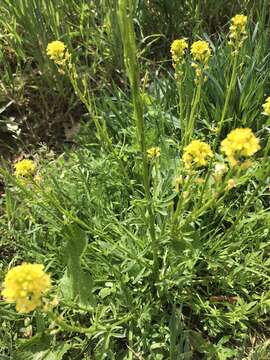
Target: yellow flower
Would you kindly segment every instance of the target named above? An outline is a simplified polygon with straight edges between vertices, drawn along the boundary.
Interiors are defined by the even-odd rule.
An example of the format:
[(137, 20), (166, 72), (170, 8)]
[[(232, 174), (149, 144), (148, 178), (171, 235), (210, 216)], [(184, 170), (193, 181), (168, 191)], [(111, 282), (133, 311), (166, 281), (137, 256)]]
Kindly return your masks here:
[(9, 303), (16, 303), (16, 310), (21, 313), (28, 313), (32, 311), (41, 305), (42, 294), (51, 288), (51, 283), (50, 276), (43, 271), (44, 266), (40, 264), (35, 264), (25, 263), (9, 270), (5, 278), (3, 285), (2, 295), (5, 301)]
[(147, 152), (148, 158), (152, 158), (150, 159), (156, 158), (160, 156), (160, 148), (158, 147), (152, 147), (148, 149)]
[(15, 171), (15, 175), (18, 177), (23, 176), (28, 176), (32, 175), (35, 171), (36, 170), (36, 166), (34, 162), (33, 161), (28, 159), (24, 159), (14, 164)]
[(247, 22), (247, 16), (241, 14), (239, 15), (235, 15), (231, 20), (231, 24), (230, 28), (231, 32), (236, 31), (241, 33), (245, 33), (246, 26)]
[(207, 64), (211, 55), (211, 50), (208, 43), (205, 41), (200, 40), (195, 42), (194, 42), (191, 47), (191, 53), (193, 57), (194, 61), (196, 61), (203, 64)]
[(253, 133), (251, 129), (247, 128), (237, 128), (229, 133), (227, 137), (221, 142), (221, 149), (226, 155), (231, 166), (234, 166), (238, 164), (241, 157), (248, 157), (254, 154), (260, 149), (259, 140)]
[(235, 180), (233, 179), (229, 179), (227, 185), (226, 189), (229, 190), (236, 187), (237, 185)]
[(186, 168), (190, 170), (193, 166), (196, 168), (202, 167), (207, 165), (208, 159), (209, 157), (213, 157), (213, 153), (209, 145), (206, 143), (199, 140), (193, 140), (189, 145), (184, 148), (184, 153), (182, 158)]
[(180, 62), (183, 58), (185, 54), (185, 50), (188, 48), (188, 44), (185, 39), (177, 39), (176, 41), (175, 39), (171, 45), (171, 52), (173, 61), (176, 63)]
[(230, 30), (230, 34), (229, 36), (230, 38), (229, 45), (239, 47), (241, 46), (243, 42), (246, 38), (246, 32), (247, 16), (243, 15), (235, 15), (231, 20)]
[(57, 40), (48, 44), (46, 52), (50, 59), (53, 60), (56, 64), (60, 65), (64, 65), (64, 64), (68, 58), (68, 53), (66, 50), (66, 45), (62, 42)]
[(263, 105), (264, 112), (262, 113), (265, 115), (270, 116), (270, 97), (268, 97)]

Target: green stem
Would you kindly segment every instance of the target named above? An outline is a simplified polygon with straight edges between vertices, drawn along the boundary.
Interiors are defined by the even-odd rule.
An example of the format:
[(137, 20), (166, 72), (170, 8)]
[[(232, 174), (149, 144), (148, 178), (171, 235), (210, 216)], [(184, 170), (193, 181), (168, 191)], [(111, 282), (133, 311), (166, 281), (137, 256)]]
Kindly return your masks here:
[(182, 90), (183, 86), (181, 81), (180, 81), (178, 82), (177, 83), (178, 92), (179, 100), (179, 116), (180, 128), (181, 136), (182, 140), (184, 138), (185, 130), (184, 113), (184, 104)]
[(220, 121), (218, 128), (217, 134), (217, 138), (218, 138), (222, 130), (223, 125), (227, 112), (229, 103), (233, 89), (235, 86), (236, 79), (237, 75), (238, 54), (237, 53), (234, 57), (233, 68), (231, 77), (228, 89), (227, 91), (224, 105)]
[(218, 196), (219, 195), (218, 192), (214, 198), (214, 196), (201, 207), (199, 209), (195, 209), (196, 211), (193, 210), (191, 214), (188, 215), (183, 224), (183, 225), (180, 226), (179, 230), (183, 228), (188, 224), (189, 224), (196, 219), (197, 219), (209, 208), (214, 204), (216, 205), (220, 203), (223, 199), (225, 195), (222, 195), (219, 199)]
[(128, 322), (131, 318), (131, 316), (127, 316), (124, 318), (112, 324), (104, 326), (98, 324), (94, 324), (89, 327), (88, 328), (69, 324), (63, 319), (61, 317), (57, 316), (52, 312), (48, 312), (48, 317), (58, 325), (62, 330), (73, 333), (81, 333), (91, 335), (93, 335), (101, 331), (110, 331), (115, 327)]
[(95, 104), (94, 104), (91, 96), (85, 84), (83, 84), (84, 88), (84, 91), (81, 90), (77, 80), (77, 73), (75, 68), (71, 67), (68, 71), (68, 75), (75, 92), (75, 93), (83, 104), (84, 104), (88, 112), (93, 120), (100, 140), (103, 144), (104, 148), (106, 149), (106, 148), (110, 150), (111, 146), (111, 142), (108, 135), (107, 129), (104, 128), (104, 126), (102, 127), (97, 117), (95, 109)]
[(179, 103), (178, 104), (179, 123), (180, 127), (181, 139), (185, 138), (184, 137), (185, 131), (184, 110), (184, 106), (183, 91), (184, 75), (184, 71), (183, 64), (176, 64), (175, 71), (175, 77), (177, 86)]
[(171, 232), (172, 236), (173, 236), (177, 227), (178, 221), (179, 216), (183, 205), (184, 203), (183, 198), (183, 194), (189, 187), (191, 180), (192, 177), (190, 176), (185, 184), (183, 189), (180, 194), (180, 191), (179, 193), (179, 197), (177, 203), (176, 209), (173, 215), (172, 222), (172, 227)]
[(195, 112), (200, 101), (201, 96), (201, 92), (203, 79), (203, 74), (200, 78), (195, 91), (195, 95), (192, 102), (190, 114), (188, 122), (188, 129), (185, 134), (184, 139), (184, 146), (188, 145), (190, 142), (194, 131), (195, 125), (196, 115), (195, 117)]
[(128, 0), (119, 0), (119, 19), (125, 58), (125, 64), (130, 83), (132, 93), (134, 112), (135, 121), (137, 133), (137, 137), (142, 157), (142, 161), (143, 181), (145, 193), (145, 197), (147, 201), (147, 208), (149, 216), (149, 230), (151, 238), (151, 243), (153, 255), (154, 267), (154, 272), (157, 272), (158, 268), (158, 246), (155, 231), (155, 220), (152, 205), (152, 200), (150, 190), (150, 181), (148, 163), (146, 148), (144, 123), (143, 108), (143, 104), (140, 91), (139, 68), (137, 60), (137, 55), (135, 37), (135, 33), (132, 18), (132, 1)]
[(225, 241), (225, 240), (236, 228), (243, 215), (246, 211), (255, 198), (258, 194), (260, 189), (261, 189), (261, 186), (258, 186), (251, 196), (242, 208), (240, 209), (239, 210), (236, 217), (233, 222), (232, 226), (228, 229), (226, 231), (221, 237), (212, 247), (210, 251), (210, 253), (214, 253), (215, 250), (219, 247), (221, 243)]

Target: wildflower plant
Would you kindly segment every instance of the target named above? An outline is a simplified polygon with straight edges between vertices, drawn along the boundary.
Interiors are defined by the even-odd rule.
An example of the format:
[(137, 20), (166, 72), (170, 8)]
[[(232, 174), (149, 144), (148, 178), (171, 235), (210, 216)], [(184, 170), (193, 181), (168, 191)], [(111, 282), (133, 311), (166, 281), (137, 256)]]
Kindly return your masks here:
[(211, 50), (208, 42), (201, 40), (194, 42), (191, 47), (191, 53), (193, 61), (191, 65), (195, 70), (195, 86), (191, 105), (190, 112), (185, 121), (185, 129), (183, 139), (183, 143), (185, 146), (191, 141), (195, 127), (196, 123), (196, 112), (198, 108), (199, 104), (201, 100), (202, 90), (203, 83), (206, 81), (207, 77), (205, 76), (205, 72), (208, 68), (209, 61), (211, 57)]
[(196, 76), (196, 81), (197, 83), (202, 76), (203, 76), (203, 72), (208, 69), (208, 66), (209, 60), (211, 56), (211, 50), (209, 45), (206, 41), (200, 40), (194, 42), (191, 47), (191, 53), (193, 60), (192, 66), (195, 68)]
[(240, 14), (241, 15), (236, 15), (231, 19), (230, 32), (229, 36), (230, 40), (229, 39), (229, 44), (234, 50), (234, 54), (236, 55), (239, 50), (243, 45), (243, 42), (246, 40), (247, 36), (246, 28), (247, 22), (247, 16)]
[(62, 67), (65, 65), (69, 58), (69, 54), (65, 44), (61, 41), (57, 40), (50, 42), (47, 46), (46, 52), (49, 58), (53, 61), (58, 65)]
[(134, 114), (137, 137), (137, 141), (142, 155), (142, 169), (143, 179), (145, 198), (147, 202), (147, 210), (149, 214), (149, 221), (148, 226), (151, 239), (151, 243), (153, 263), (153, 276), (156, 277), (156, 273), (158, 266), (158, 244), (156, 235), (154, 211), (151, 204), (151, 194), (149, 184), (149, 180), (150, 178), (147, 161), (145, 125), (143, 110), (144, 109), (143, 102), (143, 98), (140, 90), (139, 79), (139, 65), (137, 61), (136, 47), (135, 32), (131, 14), (133, 10), (133, 4), (128, 0), (119, 0), (119, 10), (118, 14), (124, 51), (126, 71), (128, 76), (131, 87), (134, 107)]
[(177, 66), (177, 65), (182, 63), (184, 59), (186, 51), (188, 48), (188, 44), (186, 40), (184, 39), (177, 39), (176, 41), (175, 39), (171, 45), (171, 53), (173, 62), (175, 69)]
[(231, 48), (231, 56), (233, 60), (232, 64), (232, 68), (231, 72), (230, 81), (227, 88), (226, 95), (222, 111), (220, 120), (218, 126), (218, 130), (217, 134), (219, 138), (219, 136), (222, 130), (225, 119), (226, 118), (230, 100), (234, 89), (235, 89), (237, 78), (239, 67), (240, 69), (239, 62), (240, 50), (243, 46), (243, 44), (247, 37), (246, 29), (248, 18), (244, 15), (235, 15), (231, 20), (230, 32), (229, 37), (230, 39), (228, 43)]
[(72, 60), (71, 55), (68, 50), (66, 45), (61, 41), (55, 40), (48, 44), (46, 52), (47, 56), (57, 65), (61, 74), (66, 74), (70, 81), (76, 95), (84, 105), (87, 109), (95, 125), (97, 133), (97, 137), (102, 140), (102, 145), (106, 148), (113, 152), (114, 150), (111, 144), (107, 130), (106, 122), (102, 119), (103, 120), (98, 119), (97, 115), (95, 110), (96, 108), (94, 97), (90, 89), (89, 83), (85, 74), (83, 76), (79, 76), (76, 66)]
[[(0, 223), (1, 230), (0, 247), (3, 270), (19, 259), (35, 259), (39, 263), (49, 263), (58, 300), (50, 302), (51, 278), (40, 264), (24, 264), (0, 272), (3, 278), (1, 312), (3, 324), (0, 330), (0, 352), (13, 358), (38, 356), (52, 358), (94, 358), (131, 359), (135, 357), (149, 359), (188, 359), (192, 357), (229, 358), (243, 358), (258, 326), (261, 334), (268, 332), (269, 293), (269, 261), (268, 256), (269, 230), (269, 162), (259, 154), (260, 144), (257, 136), (268, 119), (250, 116), (250, 108), (259, 115), (262, 101), (254, 102), (240, 71), (240, 65), (231, 46), (216, 46), (203, 41), (195, 41), (188, 55), (187, 40), (177, 40), (171, 47), (175, 79), (185, 90), (181, 92), (184, 108), (179, 106), (175, 84), (150, 72), (142, 76), (134, 29), (136, 9), (132, 0), (118, 0), (118, 19), (127, 73), (119, 87), (112, 81), (96, 96), (84, 68), (76, 54), (66, 59), (67, 45), (51, 46), (47, 55), (65, 74), (85, 111), (96, 127), (95, 133), (91, 124), (82, 125), (77, 148), (49, 158), (45, 157), (38, 167), (41, 181), (34, 177), (30, 187), (19, 178), (35, 175), (35, 170), (28, 172), (22, 167), (20, 176), (15, 176), (8, 167), (0, 170), (5, 182), (5, 193), (0, 195), (1, 210)], [(228, 107), (223, 118), (229, 134), (221, 143), (212, 128), (220, 119), (223, 103), (228, 95), (229, 75), (236, 57), (237, 68), (242, 109), (231, 105), (231, 119), (227, 119)], [(32, 333), (21, 328), (22, 320), (7, 303), (14, 303), (19, 313), (32, 314), (25, 319), (25, 327), (32, 327)], [(232, 124), (244, 122), (243, 118), (252, 120), (256, 134), (249, 128), (233, 128)], [(174, 112), (178, 105), (182, 112), (180, 128)], [(93, 8), (85, 6), (87, 24)], [(114, 27), (106, 26), (106, 31), (116, 31)], [(149, 144), (162, 144), (162, 157), (160, 148)], [(252, 70), (247, 77), (256, 78)], [(229, 104), (233, 98), (231, 93), (227, 100)], [(257, 154), (256, 162), (252, 157)]]
[(184, 116), (184, 91), (183, 84), (185, 76), (185, 59), (186, 53), (188, 49), (188, 44), (186, 40), (184, 39), (178, 39), (173, 41), (171, 45), (171, 53), (173, 62), (173, 66), (175, 70), (175, 77), (177, 85), (178, 90), (179, 102), (179, 110), (180, 124), (181, 134), (184, 136), (185, 121)]

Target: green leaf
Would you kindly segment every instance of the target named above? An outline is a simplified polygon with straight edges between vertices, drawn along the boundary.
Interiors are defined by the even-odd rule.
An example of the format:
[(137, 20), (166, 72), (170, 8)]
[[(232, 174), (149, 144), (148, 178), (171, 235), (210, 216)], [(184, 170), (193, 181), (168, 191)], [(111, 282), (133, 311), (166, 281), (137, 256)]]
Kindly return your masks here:
[(67, 270), (61, 282), (61, 287), (64, 295), (70, 300), (70, 298), (77, 298), (80, 304), (85, 307), (89, 306), (92, 307), (94, 303), (92, 292), (92, 278), (90, 274), (85, 272), (82, 268), (81, 263), (81, 259), (86, 248), (87, 244), (87, 238), (85, 233), (77, 224), (73, 224), (67, 226), (65, 230), (65, 237), (67, 241), (65, 249), (65, 253), (67, 260)]
[(59, 345), (53, 350), (42, 351), (35, 354), (33, 354), (32, 360), (62, 360), (62, 359), (64, 355), (71, 347), (71, 345), (69, 344), (63, 343)]

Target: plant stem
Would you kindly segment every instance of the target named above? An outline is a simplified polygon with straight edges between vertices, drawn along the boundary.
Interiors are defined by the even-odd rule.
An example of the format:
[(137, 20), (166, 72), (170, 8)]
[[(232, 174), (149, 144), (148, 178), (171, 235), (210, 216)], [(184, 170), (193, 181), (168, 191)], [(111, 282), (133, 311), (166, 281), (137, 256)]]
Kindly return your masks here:
[(143, 181), (145, 193), (145, 197), (147, 202), (147, 209), (149, 216), (149, 230), (151, 238), (151, 243), (153, 255), (153, 268), (154, 272), (158, 272), (158, 246), (155, 231), (155, 220), (152, 205), (152, 199), (150, 191), (150, 181), (147, 157), (146, 151), (145, 132), (143, 109), (143, 104), (140, 91), (139, 68), (137, 60), (137, 55), (135, 37), (135, 33), (132, 18), (132, 1), (128, 0), (119, 0), (119, 19), (125, 58), (125, 64), (131, 88), (133, 101), (134, 115), (137, 133), (137, 137), (142, 157), (142, 163)]
[(203, 79), (203, 76), (201, 76), (197, 85), (193, 99), (191, 107), (190, 115), (189, 117), (187, 126), (188, 126), (186, 133), (185, 131), (184, 142), (184, 146), (188, 145), (191, 140), (195, 126), (195, 121), (196, 119), (195, 112), (200, 101), (201, 95), (201, 91)]
[(221, 117), (217, 133), (217, 138), (218, 138), (222, 130), (223, 125), (228, 108), (229, 102), (231, 97), (232, 91), (235, 85), (237, 74), (238, 55), (237, 53), (234, 57), (233, 68), (231, 77), (228, 89), (226, 95), (224, 106), (223, 108)]
[(182, 139), (184, 138), (185, 130), (184, 108), (183, 86), (185, 76), (183, 63), (178, 64), (177, 62), (175, 65), (175, 77), (178, 93), (178, 100), (179, 98), (178, 106), (179, 122), (181, 138)]
[(127, 322), (131, 319), (131, 316), (127, 316), (117, 321), (113, 324), (103, 325), (98, 324), (94, 324), (89, 327), (88, 328), (75, 325), (68, 324), (64, 319), (59, 316), (55, 315), (51, 310), (47, 314), (49, 318), (57, 324), (62, 330), (73, 333), (76, 332), (76, 333), (87, 334), (90, 336), (92, 336), (101, 331), (111, 331), (113, 328), (126, 323)]
[(183, 91), (182, 81), (178, 81), (177, 84), (178, 93), (179, 99), (179, 112), (180, 128), (181, 136), (182, 140), (184, 138), (185, 130), (184, 113), (184, 104), (182, 92), (183, 92), (182, 89)]
[(84, 88), (84, 91), (81, 90), (77, 80), (77, 74), (76, 70), (74, 66), (70, 66), (72, 67), (68, 70), (68, 75), (76, 95), (77, 95), (81, 102), (83, 103), (94, 122), (98, 135), (99, 139), (103, 145), (105, 149), (111, 150), (111, 143), (110, 139), (108, 135), (107, 129), (104, 125), (102, 126), (99, 121), (95, 110), (95, 104), (91, 95), (85, 83), (83, 84)]

